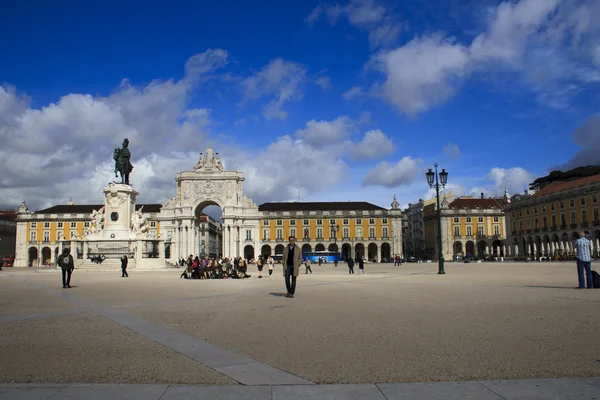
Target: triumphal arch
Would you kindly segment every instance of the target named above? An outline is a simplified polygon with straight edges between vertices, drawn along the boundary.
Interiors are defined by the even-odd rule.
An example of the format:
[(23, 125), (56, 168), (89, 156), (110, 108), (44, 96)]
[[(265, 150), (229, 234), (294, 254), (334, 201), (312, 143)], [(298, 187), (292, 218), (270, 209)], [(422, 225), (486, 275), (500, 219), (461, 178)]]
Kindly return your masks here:
[(244, 255), (244, 249), (251, 245), (256, 252), (260, 247), (259, 229), (260, 215), (258, 206), (242, 193), (242, 184), (245, 179), (242, 172), (225, 170), (221, 158), (209, 147), (200, 157), (193, 170), (180, 172), (176, 176), (176, 195), (163, 206), (159, 216), (161, 235), (169, 249), (168, 259), (172, 262), (192, 255), (198, 255), (202, 239), (201, 232), (201, 213), (204, 208), (211, 205), (219, 206), (222, 211), (222, 225), (219, 226), (222, 245), (221, 255), (225, 257), (236, 257)]

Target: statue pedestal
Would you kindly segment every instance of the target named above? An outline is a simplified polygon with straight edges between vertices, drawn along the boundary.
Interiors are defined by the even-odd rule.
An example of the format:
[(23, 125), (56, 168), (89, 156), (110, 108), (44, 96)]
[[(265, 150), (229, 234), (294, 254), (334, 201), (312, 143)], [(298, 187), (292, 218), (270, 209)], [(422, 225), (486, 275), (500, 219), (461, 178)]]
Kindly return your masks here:
[(130, 238), (132, 216), (135, 211), (135, 204), (136, 198), (139, 193), (128, 185), (122, 184), (111, 184), (104, 188), (105, 198), (103, 238), (108, 240), (112, 239), (117, 240), (129, 240)]

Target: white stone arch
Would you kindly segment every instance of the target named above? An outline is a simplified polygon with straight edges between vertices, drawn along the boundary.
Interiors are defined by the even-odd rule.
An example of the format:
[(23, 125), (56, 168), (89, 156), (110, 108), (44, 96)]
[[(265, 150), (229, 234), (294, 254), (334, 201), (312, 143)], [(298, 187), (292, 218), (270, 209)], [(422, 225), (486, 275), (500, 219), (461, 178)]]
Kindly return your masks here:
[(262, 247), (259, 236), (259, 224), (260, 216), (257, 205), (243, 193), (242, 184), (245, 179), (241, 171), (225, 171), (220, 157), (209, 147), (200, 157), (193, 170), (178, 172), (175, 178), (177, 193), (162, 208), (159, 217), (161, 224), (161, 233), (170, 238), (171, 254), (170, 262), (174, 262), (179, 258), (189, 256), (191, 250), (198, 248), (198, 238), (195, 233), (197, 228), (198, 222), (196, 218), (197, 209), (202, 206), (212, 204), (219, 206), (222, 211), (221, 233), (222, 255), (226, 257), (238, 257), (243, 256), (244, 247), (251, 244), (256, 251)]

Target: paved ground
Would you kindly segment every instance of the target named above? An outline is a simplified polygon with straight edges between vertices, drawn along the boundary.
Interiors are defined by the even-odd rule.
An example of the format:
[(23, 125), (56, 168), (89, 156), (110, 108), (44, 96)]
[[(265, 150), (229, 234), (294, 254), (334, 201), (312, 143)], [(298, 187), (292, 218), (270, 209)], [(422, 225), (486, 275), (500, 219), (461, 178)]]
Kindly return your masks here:
[[(479, 381), (544, 378), (583, 378), (600, 376), (599, 320), (595, 318), (600, 290), (576, 290), (575, 266), (571, 263), (511, 263), (447, 264), (447, 274), (439, 277), (435, 263), (398, 266), (366, 264), (366, 275), (347, 276), (345, 267), (315, 266), (313, 275), (300, 275), (296, 298), (287, 300), (280, 270), (272, 278), (252, 279), (192, 281), (179, 279), (180, 271), (130, 272), (130, 278), (119, 278), (119, 273), (75, 272), (72, 289), (62, 290), (58, 271), (35, 272), (31, 269), (6, 269), (0, 275), (0, 383), (80, 383), (160, 384), (142, 390), (166, 390), (167, 385), (289, 385), (306, 390), (347, 387), (312, 384), (367, 384), (356, 388), (385, 392), (379, 384), (400, 382)], [(593, 385), (575, 379), (575, 383), (595, 392)], [(281, 388), (267, 391), (274, 399)], [(62, 394), (75, 389), (60, 387)]]

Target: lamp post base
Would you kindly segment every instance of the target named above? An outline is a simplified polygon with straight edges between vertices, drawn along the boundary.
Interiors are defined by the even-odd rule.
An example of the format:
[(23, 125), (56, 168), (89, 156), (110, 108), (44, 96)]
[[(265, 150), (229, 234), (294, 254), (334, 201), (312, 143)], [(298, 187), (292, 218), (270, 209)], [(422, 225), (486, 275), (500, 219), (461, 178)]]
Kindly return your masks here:
[(440, 259), (439, 262), (438, 274), (445, 274), (444, 265), (444, 260), (442, 259)]

